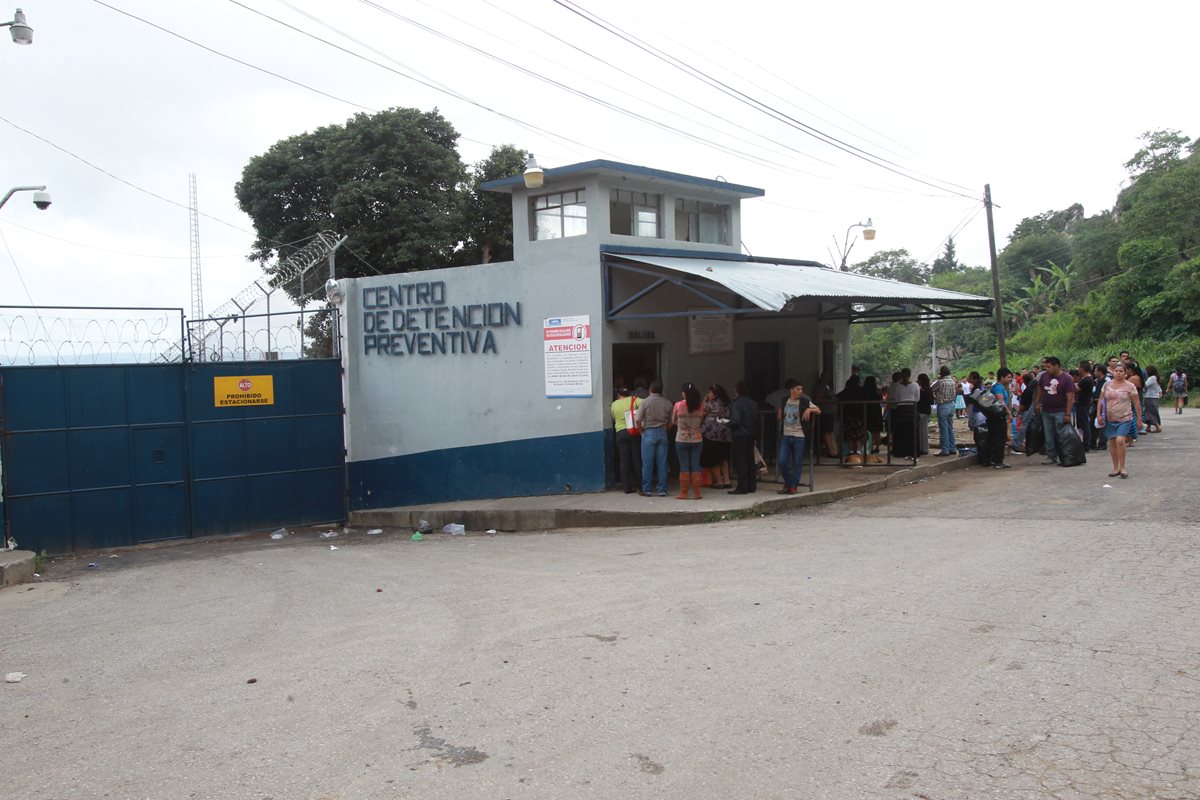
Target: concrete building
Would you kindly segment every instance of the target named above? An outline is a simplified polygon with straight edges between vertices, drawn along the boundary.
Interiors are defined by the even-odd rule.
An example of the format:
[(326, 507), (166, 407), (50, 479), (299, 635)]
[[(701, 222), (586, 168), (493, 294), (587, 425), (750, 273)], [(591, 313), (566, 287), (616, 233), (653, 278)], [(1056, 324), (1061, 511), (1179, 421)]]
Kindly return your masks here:
[(544, 187), (527, 190), (520, 176), (491, 182), (484, 187), (513, 196), (514, 261), (341, 281), (347, 464), (351, 510), (475, 498), (602, 491), (611, 475), (612, 425), (609, 411), (615, 379), (661, 378), (672, 401), (683, 382), (733, 384), (745, 378), (751, 395), (760, 399), (790, 376), (807, 383), (829, 368), (838, 387), (850, 371), (850, 324), (866, 320), (981, 315), (991, 307), (985, 298), (844, 273), (811, 261), (753, 258), (741, 254), (741, 201), (764, 195), (762, 189), (601, 160), (546, 170)]

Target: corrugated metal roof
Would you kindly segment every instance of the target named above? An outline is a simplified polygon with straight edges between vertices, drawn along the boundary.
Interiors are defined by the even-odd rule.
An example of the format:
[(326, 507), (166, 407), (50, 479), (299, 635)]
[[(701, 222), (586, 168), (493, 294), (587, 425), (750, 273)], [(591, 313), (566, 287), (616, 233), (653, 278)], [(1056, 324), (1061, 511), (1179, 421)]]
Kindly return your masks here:
[(949, 303), (963, 305), (985, 305), (991, 302), (990, 298), (846, 272), (824, 267), (800, 266), (762, 261), (736, 261), (713, 259), (620, 254), (623, 259), (708, 279), (717, 282), (765, 310), (780, 311), (794, 298), (835, 299), (896, 304), (914, 303), (927, 304)]

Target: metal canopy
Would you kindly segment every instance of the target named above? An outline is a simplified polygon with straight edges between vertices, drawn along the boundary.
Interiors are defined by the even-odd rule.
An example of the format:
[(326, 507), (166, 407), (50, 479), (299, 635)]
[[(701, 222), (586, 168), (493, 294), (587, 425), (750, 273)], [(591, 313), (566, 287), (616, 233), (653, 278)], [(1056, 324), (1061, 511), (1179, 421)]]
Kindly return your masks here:
[[(602, 254), (606, 320), (619, 320), (686, 317), (726, 314), (752, 318), (802, 317), (858, 323), (882, 321), (918, 321), (991, 316), (993, 304), (990, 298), (850, 273), (842, 272), (811, 262), (797, 262), (718, 258), (702, 258), (607, 252)], [(675, 287), (710, 306), (704, 309), (686, 308), (640, 312), (632, 309), (642, 300), (656, 294), (661, 298), (664, 287)], [(639, 287), (617, 294), (617, 276), (633, 276)]]

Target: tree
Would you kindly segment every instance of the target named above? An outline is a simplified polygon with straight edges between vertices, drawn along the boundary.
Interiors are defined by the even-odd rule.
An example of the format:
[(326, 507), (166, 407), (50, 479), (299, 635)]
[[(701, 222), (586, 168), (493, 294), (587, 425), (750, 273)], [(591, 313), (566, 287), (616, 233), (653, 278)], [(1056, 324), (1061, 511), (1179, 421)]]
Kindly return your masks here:
[(1200, 331), (1200, 256), (1186, 262), (1174, 265), (1163, 280), (1162, 291), (1139, 300), (1137, 308), (1143, 319), (1155, 321), (1157, 330), (1163, 337), (1173, 337)]
[(1014, 229), (1010, 237), (1010, 242), (1015, 242), (1020, 239), (1031, 236), (1037, 236), (1056, 233), (1071, 233), (1084, 217), (1084, 207), (1080, 204), (1076, 203), (1066, 209), (1055, 211), (1047, 211), (1040, 214), (1022, 219)]
[(852, 265), (849, 270), (859, 274), (916, 284), (927, 284), (930, 273), (929, 266), (916, 261), (905, 248), (878, 252), (865, 261)]
[(953, 237), (949, 237), (946, 242), (944, 252), (932, 263), (931, 274), (935, 276), (943, 274), (952, 273), (960, 270), (961, 266), (957, 261), (956, 252)]
[[(957, 359), (986, 353), (996, 347), (996, 331), (993, 316), (983, 317), (952, 319), (937, 323), (939, 352), (952, 361)], [(929, 284), (937, 288), (983, 296), (992, 296), (991, 272), (987, 269), (966, 267), (956, 272), (934, 275)], [(1002, 297), (1006, 287), (1002, 285)]]
[(1120, 246), (1122, 234), (1119, 223), (1110, 211), (1082, 219), (1071, 239), (1072, 258), (1070, 263), (1082, 286), (1093, 288), (1105, 277), (1118, 271), (1117, 251)]
[(1027, 286), (1034, 281), (1040, 269), (1050, 263), (1066, 263), (1070, 261), (1072, 253), (1069, 237), (1060, 232), (1047, 232), (1030, 234), (1013, 240), (998, 256), (998, 267), (1001, 275), (1010, 277), (1020, 286)]
[(464, 201), (464, 240), (460, 255), (461, 263), (486, 263), (511, 260), (513, 256), (513, 225), (511, 196), (505, 193), (489, 192), (480, 188), (482, 183), (523, 173), (529, 153), (512, 145), (503, 145), (494, 148), (486, 160), (477, 163), (471, 168), (470, 189)]
[(1174, 243), (1179, 261), (1187, 260), (1200, 251), (1200, 161), (1195, 158), (1138, 178), (1136, 189), (1130, 196), (1130, 204), (1123, 222), (1132, 236), (1142, 238), (1165, 236)]
[[(286, 257), (290, 243), (301, 243), (322, 229), (350, 236), (337, 255), (336, 274), (347, 277), (428, 269), (452, 265), (462, 234), (463, 188), (467, 173), (455, 149), (458, 133), (436, 110), (430, 112), (396, 107), (376, 114), (358, 114), (342, 125), (332, 125), (279, 141), (265, 153), (251, 159), (234, 189), (241, 209), (251, 217), (257, 235), (250, 257), (265, 265), (272, 257)], [(294, 282), (284, 288), (295, 298), (298, 286)]]
[(906, 367), (911, 368), (921, 354), (928, 352), (927, 326), (912, 322), (896, 322), (892, 323), (870, 323), (851, 326), (851, 349), (854, 361), (862, 370), (864, 378), (868, 375), (878, 375), (886, 380), (893, 372)]
[(1172, 167), (1180, 160), (1180, 154), (1191, 141), (1189, 137), (1183, 136), (1179, 130), (1165, 129), (1156, 131), (1146, 131), (1139, 138), (1145, 143), (1125, 165), (1131, 176), (1135, 178)]

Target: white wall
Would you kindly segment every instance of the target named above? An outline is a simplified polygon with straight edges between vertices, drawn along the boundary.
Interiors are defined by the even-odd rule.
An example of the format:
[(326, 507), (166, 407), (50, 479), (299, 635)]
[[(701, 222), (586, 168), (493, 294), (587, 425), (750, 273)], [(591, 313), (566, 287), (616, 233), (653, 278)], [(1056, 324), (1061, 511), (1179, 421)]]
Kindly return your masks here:
[[(592, 399), (551, 399), (545, 398), (542, 319), (553, 316), (590, 315), (597, 329), (602, 318), (599, 275), (594, 245), (581, 238), (542, 243), (553, 247), (531, 249), (526, 263), (507, 262), (342, 281), (345, 294), (343, 332), (349, 461), (358, 461), (475, 445), (599, 430), (603, 425), (602, 362), (597, 332), (593, 333), (592, 367), (596, 393)], [(363, 294), (378, 287), (444, 281), (446, 306), (501, 302), (520, 306), (521, 324), (490, 328), (496, 344), (496, 353), (409, 355), (367, 354), (364, 340), (372, 323), (365, 319)]]

